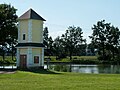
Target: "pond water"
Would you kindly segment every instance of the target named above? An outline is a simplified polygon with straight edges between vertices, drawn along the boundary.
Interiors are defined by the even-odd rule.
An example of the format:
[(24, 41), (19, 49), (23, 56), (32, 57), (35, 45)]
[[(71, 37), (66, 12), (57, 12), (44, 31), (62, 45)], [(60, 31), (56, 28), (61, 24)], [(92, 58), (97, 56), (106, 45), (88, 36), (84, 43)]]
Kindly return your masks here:
[[(92, 73), (97, 74), (101, 73), (110, 74), (120, 74), (120, 65), (89, 65), (83, 64), (85, 65), (81, 64), (50, 64), (49, 67), (50, 70), (64, 72), (69, 72), (84, 73)], [(2, 67), (4, 66), (0, 66), (0, 68), (4, 68), (9, 69), (11, 68), (15, 69), (18, 67), (14, 66), (8, 66)], [(46, 66), (45, 64), (44, 69), (47, 69), (47, 65)]]
[(70, 72), (85, 73), (94, 73), (95, 74), (104, 73), (108, 74), (107, 73), (111, 74), (109, 73), (113, 74), (117, 74), (115, 73), (119, 74), (120, 72), (120, 66), (118, 65), (88, 65), (74, 64), (69, 64), (63, 65), (65, 64), (62, 65), (58, 64), (54, 65), (56, 64), (53, 64), (49, 65), (49, 67), (50, 71), (51, 70), (63, 72)]
[(0, 68), (11, 69), (16, 69), (18, 67), (16, 66), (0, 66)]

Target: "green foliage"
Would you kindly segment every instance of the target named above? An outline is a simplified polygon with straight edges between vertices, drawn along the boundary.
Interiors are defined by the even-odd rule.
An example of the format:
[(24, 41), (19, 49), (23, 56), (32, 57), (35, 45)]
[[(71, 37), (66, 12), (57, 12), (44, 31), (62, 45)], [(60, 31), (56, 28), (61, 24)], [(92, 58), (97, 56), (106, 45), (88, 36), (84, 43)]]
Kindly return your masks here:
[(45, 46), (45, 55), (49, 55), (49, 56), (53, 55), (53, 44), (54, 40), (53, 42), (51, 35), (49, 38), (49, 34), (48, 29), (49, 28), (45, 27), (43, 33), (43, 43)]
[(2, 44), (6, 44), (4, 43), (6, 42), (8, 37), (15, 38), (17, 38), (17, 32), (16, 28), (17, 18), (18, 18), (16, 14), (17, 8), (16, 10), (13, 6), (5, 4), (0, 4), (0, 41)]
[(45, 48), (48, 48), (48, 36), (49, 34), (48, 29), (49, 28), (45, 27), (43, 33), (43, 43), (45, 46)]
[(75, 52), (76, 47), (80, 45), (84, 42), (86, 41), (84, 40), (82, 35), (83, 33), (81, 28), (79, 27), (69, 26), (68, 30), (66, 30), (66, 33), (62, 35), (61, 39), (62, 38), (64, 48), (67, 53), (68, 51), (68, 53), (70, 57), (70, 61), (72, 58), (73, 52)]
[(8, 65), (15, 64), (16, 60), (15, 56), (14, 58), (13, 56), (13, 60), (11, 56), (5, 56), (5, 57), (4, 61), (0, 55), (0, 65)]
[(80, 57), (76, 56), (73, 56), (72, 63), (79, 64), (101, 64), (100, 60), (99, 62), (96, 56), (78, 56)]
[(67, 54), (66, 50), (63, 44), (63, 39), (58, 36), (54, 41), (53, 45), (54, 55), (56, 55), (56, 60), (60, 60), (61, 59), (66, 58), (66, 54)]
[(2, 55), (4, 60), (5, 54), (5, 50), (6, 52), (5, 48), (7, 48), (9, 46), (8, 50), (11, 50), (12, 52), (12, 53), (12, 57), (14, 53), (13, 52), (15, 52), (14, 49), (15, 51), (15, 46), (17, 42), (17, 35), (18, 31), (17, 30), (17, 26), (16, 25), (18, 16), (16, 14), (17, 9), (16, 9), (12, 6), (9, 4), (10, 5), (6, 4), (0, 4), (0, 44), (1, 46), (0, 47), (2, 51)]
[(101, 64), (101, 62), (97, 60), (88, 60), (90, 59), (86, 60), (82, 59), (78, 60), (79, 59), (74, 59), (73, 58), (72, 63), (77, 64)]
[[(67, 63), (65, 62), (69, 63), (72, 62), (70, 63), (81, 64), (101, 64), (100, 60), (99, 62), (96, 56), (72, 56), (72, 60), (71, 61), (69, 57), (68, 57), (58, 60), (57, 61), (55, 56), (51, 56), (51, 58), (50, 62), (56, 63), (60, 63), (58, 62), (63, 63)], [(48, 56), (45, 56), (46, 59)], [(46, 62), (46, 61), (45, 60), (45, 62)]]
[(99, 55), (98, 59), (101, 60), (106, 60), (110, 61), (115, 59), (115, 58), (118, 54), (118, 49), (120, 42), (119, 44), (120, 38), (120, 32), (118, 28), (113, 26), (112, 27), (110, 23), (106, 23), (105, 20), (101, 20), (103, 21), (98, 21), (96, 25), (93, 25), (92, 29), (93, 31), (92, 36), (89, 37), (93, 40), (91, 42), (95, 49), (96, 47), (98, 51), (98, 57)]

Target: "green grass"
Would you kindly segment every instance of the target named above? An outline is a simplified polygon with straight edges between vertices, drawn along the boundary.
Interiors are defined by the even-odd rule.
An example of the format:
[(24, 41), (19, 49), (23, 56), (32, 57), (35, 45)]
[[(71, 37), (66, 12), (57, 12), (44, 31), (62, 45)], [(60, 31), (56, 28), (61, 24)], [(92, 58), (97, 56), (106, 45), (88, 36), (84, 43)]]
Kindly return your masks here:
[[(77, 56), (77, 60), (78, 59), (89, 60), (97, 60), (97, 56), (79, 56), (81, 57)], [(73, 58), (76, 57), (76, 56), (73, 56)]]
[(70, 73), (65, 73), (61, 72), (61, 73), (46, 71), (37, 71), (33, 72), (25, 71), (18, 71), (14, 74), (0, 74), (0, 90), (120, 90), (120, 75), (118, 74), (88, 74)]
[[(97, 56), (72, 56), (72, 59), (83, 60), (97, 60)], [(58, 60), (57, 61), (55, 56), (50, 56), (51, 60), (51, 62), (69, 62), (70, 61), (69, 57)], [(48, 56), (45, 56), (45, 58), (48, 58)]]

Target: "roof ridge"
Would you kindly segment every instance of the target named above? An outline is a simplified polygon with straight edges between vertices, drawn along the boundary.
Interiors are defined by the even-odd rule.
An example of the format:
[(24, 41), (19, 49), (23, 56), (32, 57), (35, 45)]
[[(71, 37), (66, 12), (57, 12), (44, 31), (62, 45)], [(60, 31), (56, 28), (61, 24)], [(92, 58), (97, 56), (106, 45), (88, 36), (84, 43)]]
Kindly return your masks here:
[(30, 19), (32, 16), (32, 11), (33, 11), (31, 7), (30, 9)]
[(38, 14), (31, 8), (29, 10), (19, 17), (19, 19), (34, 19), (38, 20), (47, 21)]

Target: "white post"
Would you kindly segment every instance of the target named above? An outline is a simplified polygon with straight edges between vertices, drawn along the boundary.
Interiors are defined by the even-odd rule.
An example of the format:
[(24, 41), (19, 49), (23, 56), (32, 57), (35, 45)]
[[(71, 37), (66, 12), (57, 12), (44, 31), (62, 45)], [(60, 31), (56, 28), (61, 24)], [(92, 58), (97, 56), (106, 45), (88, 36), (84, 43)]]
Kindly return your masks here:
[(42, 62), (41, 58), (41, 54), (37, 55), (39, 56), (39, 66), (43, 65), (42, 64), (41, 60)]
[(20, 36), (21, 38), (20, 33), (20, 22), (18, 22), (18, 43), (20, 43)]
[(27, 65), (28, 67), (32, 65), (33, 65), (32, 56), (32, 48), (30, 47), (28, 47), (27, 58)]
[(17, 50), (17, 55), (16, 59), (17, 57), (17, 61), (16, 64), (18, 68), (20, 65), (20, 51), (18, 47)]
[(42, 66), (44, 66), (44, 46), (42, 49)]

